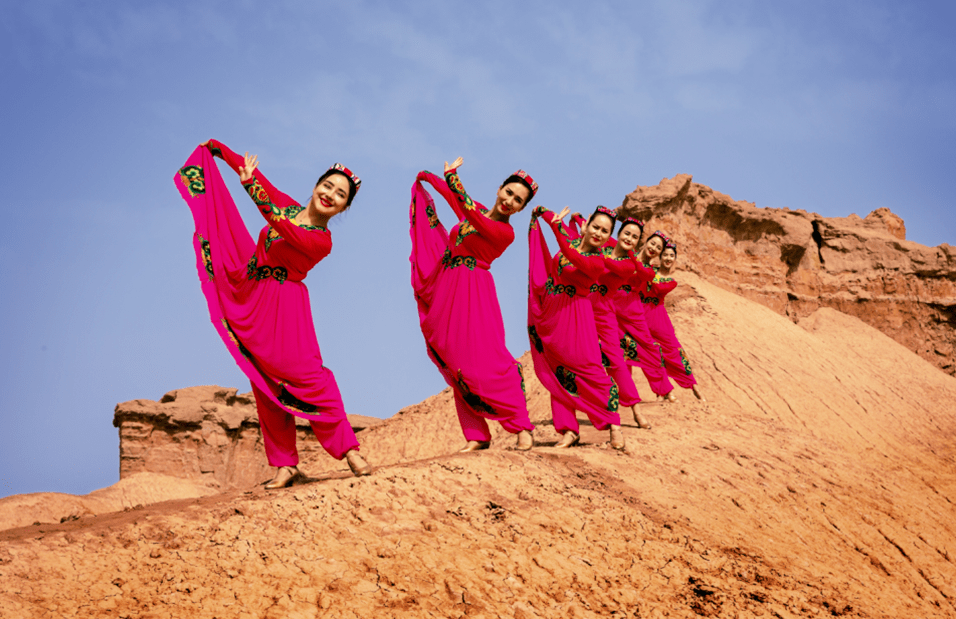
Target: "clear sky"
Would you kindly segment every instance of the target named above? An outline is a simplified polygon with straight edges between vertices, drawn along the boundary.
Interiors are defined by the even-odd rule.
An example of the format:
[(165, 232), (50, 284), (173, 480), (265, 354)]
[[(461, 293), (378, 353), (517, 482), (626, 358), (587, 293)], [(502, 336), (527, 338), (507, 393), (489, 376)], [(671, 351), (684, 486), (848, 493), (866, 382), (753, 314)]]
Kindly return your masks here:
[[(500, 181), (521, 166), (542, 186), (534, 203), (585, 211), (600, 203), (616, 207), (631, 190), (682, 172), (738, 200), (840, 216), (888, 207), (905, 220), (909, 239), (931, 246), (956, 241), (956, 216), (950, 184), (956, 160), (956, 3), (878, 0), (537, 2), (122, 2), (5, 0), (0, 21), (2, 150), (7, 196), (2, 208), (10, 228), (0, 239), (0, 495), (45, 491), (85, 493), (118, 481), (118, 436), (111, 424), (115, 403), (138, 398), (158, 399), (169, 390), (206, 383), (250, 389), (210, 324), (194, 264), (191, 217), (171, 179), (197, 144), (213, 136), (236, 150), (259, 154), (261, 169), (279, 189), (304, 202), (320, 172), (339, 160), (364, 178), (351, 212), (333, 221), (334, 252), (307, 277), (319, 342), (350, 412), (385, 418), (445, 387), (426, 355), (409, 282), (408, 204), (414, 175), (422, 168), (441, 173), (442, 163), (463, 155), (462, 181), (475, 200), (490, 202)], [(526, 351), (527, 212), (513, 219), (518, 240), (493, 266), (512, 353)], [(220, 166), (254, 235), (264, 223), (228, 167)], [(453, 220), (448, 207), (438, 213), (449, 228)]]

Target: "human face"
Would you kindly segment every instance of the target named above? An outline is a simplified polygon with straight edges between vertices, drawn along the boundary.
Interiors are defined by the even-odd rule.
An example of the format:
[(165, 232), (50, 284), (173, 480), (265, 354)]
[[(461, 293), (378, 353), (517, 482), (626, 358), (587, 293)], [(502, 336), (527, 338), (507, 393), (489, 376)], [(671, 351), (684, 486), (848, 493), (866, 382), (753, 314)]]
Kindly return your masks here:
[(515, 214), (521, 211), (525, 206), (530, 197), (530, 192), (526, 186), (518, 182), (513, 182), (501, 186), (498, 191), (495, 204), (493, 210), (503, 215), (508, 216)]
[(673, 265), (676, 260), (676, 252), (671, 248), (667, 248), (662, 251), (660, 259), (661, 260), (661, 264), (664, 268), (669, 270)]
[(645, 244), (644, 252), (648, 259), (652, 259), (661, 254), (663, 247), (663, 240), (658, 236), (652, 236)]
[(320, 217), (328, 219), (344, 210), (347, 204), (350, 189), (348, 180), (341, 174), (333, 173), (320, 181), (313, 189), (312, 204)]
[(613, 225), (613, 221), (609, 216), (602, 214), (598, 214), (586, 225), (584, 233), (584, 243), (591, 248), (598, 248), (603, 246), (607, 241), (610, 236)]
[(640, 238), (641, 230), (639, 226), (632, 224), (628, 224), (619, 232), (618, 239), (618, 243), (624, 250), (629, 251), (633, 250), (637, 245)]

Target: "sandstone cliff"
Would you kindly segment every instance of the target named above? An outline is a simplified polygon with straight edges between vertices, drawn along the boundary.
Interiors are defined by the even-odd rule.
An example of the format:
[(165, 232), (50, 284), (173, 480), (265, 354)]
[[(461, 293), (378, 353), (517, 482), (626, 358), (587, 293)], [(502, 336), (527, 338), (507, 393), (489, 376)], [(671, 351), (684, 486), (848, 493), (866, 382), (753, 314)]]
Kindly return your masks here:
[[(113, 425), (120, 430), (120, 478), (124, 479), (133, 474), (148, 472), (186, 479), (220, 489), (245, 488), (271, 478), (275, 471), (266, 462), (253, 393), (238, 394), (237, 389), (214, 386), (201, 386), (169, 391), (158, 401), (140, 399), (116, 404)], [(314, 437), (306, 419), (296, 418), (300, 457), (308, 457), (314, 452), (325, 453)], [(359, 415), (349, 415), (350, 424), (357, 431), (379, 424), (383, 420)]]
[(623, 200), (623, 211), (646, 221), (648, 231), (661, 228), (679, 242), (679, 265), (721, 286), (797, 320), (824, 306), (858, 317), (951, 375), (956, 373), (954, 350), (956, 343), (956, 249), (946, 244), (932, 249), (906, 240), (904, 222), (885, 208), (875, 210), (863, 219), (855, 215), (844, 218), (827, 218), (800, 210), (757, 208), (751, 203), (736, 200), (693, 181), (690, 175), (678, 175), (652, 187), (638, 187)]
[(538, 446), (530, 454), (513, 451), (513, 437), (500, 437), (486, 453), (453, 454), (462, 441), (448, 393), (439, 394), (360, 434), (364, 452), (377, 470), (370, 477), (352, 478), (341, 464), (314, 450), (302, 466), (312, 481), (269, 494), (258, 485), (207, 497), (161, 503), (125, 512), (0, 532), (0, 617), (515, 617), (956, 617), (956, 381), (892, 340), (854, 318), (823, 307), (798, 323), (684, 272), (669, 308), (709, 402), (701, 404), (683, 390), (677, 405), (644, 404), (654, 429), (642, 432), (627, 422), (627, 453), (609, 450), (606, 436), (583, 423), (583, 446), (555, 451), (545, 395), (528, 363), (525, 375)]

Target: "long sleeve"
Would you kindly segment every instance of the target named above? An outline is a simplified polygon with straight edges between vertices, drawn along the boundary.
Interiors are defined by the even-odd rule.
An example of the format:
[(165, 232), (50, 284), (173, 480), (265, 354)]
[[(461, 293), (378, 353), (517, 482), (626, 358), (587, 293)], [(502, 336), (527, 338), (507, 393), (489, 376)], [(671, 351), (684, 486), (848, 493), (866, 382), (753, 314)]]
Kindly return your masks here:
[(504, 231), (505, 226), (510, 230), (510, 226), (489, 219), (484, 213), (487, 209), (482, 209), (478, 203), (474, 202), (465, 190), (457, 173), (457, 169), (453, 169), (445, 173), (445, 179), (448, 190), (452, 192), (454, 199), (448, 201), (459, 218), (463, 219), (473, 226), (478, 233), (488, 238), (510, 237), (513, 232)]
[(569, 234), (569, 238), (574, 239), (580, 238), (583, 234), (583, 231), (587, 224), (587, 220), (579, 214), (576, 213), (571, 215), (568, 226), (566, 226)]
[[(297, 249), (319, 260), (331, 252), (331, 238), (326, 229), (315, 226), (301, 226), (293, 222), (288, 209), (294, 207), (293, 217), (302, 207), (290, 197), (273, 186), (258, 168), (249, 180), (242, 182), (244, 188), (253, 200), (269, 225), (284, 239)], [(245, 163), (245, 159), (217, 140), (209, 140), (208, 147), (211, 153), (221, 158), (238, 174)]]
[(552, 227), (561, 252), (568, 261), (590, 278), (596, 280), (605, 272), (605, 267), (603, 254), (599, 253), (590, 256), (586, 256), (579, 252), (577, 248), (572, 245), (566, 226), (552, 211), (545, 210), (540, 216)]
[(651, 289), (652, 294), (656, 295), (660, 302), (663, 303), (665, 296), (677, 287), (678, 283), (674, 279), (668, 278), (661, 281), (653, 281), (651, 285)]

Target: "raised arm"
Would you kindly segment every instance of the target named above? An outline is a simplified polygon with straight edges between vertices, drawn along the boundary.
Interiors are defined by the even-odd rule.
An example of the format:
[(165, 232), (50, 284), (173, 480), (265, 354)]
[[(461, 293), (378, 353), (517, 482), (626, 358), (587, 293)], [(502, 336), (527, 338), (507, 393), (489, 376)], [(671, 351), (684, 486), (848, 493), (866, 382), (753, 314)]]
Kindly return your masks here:
[(562, 221), (570, 209), (566, 207), (559, 215), (541, 207), (536, 207), (536, 212), (540, 214), (541, 218), (548, 222), (555, 234), (560, 250), (572, 265), (584, 272), (589, 278), (596, 279), (602, 275), (605, 271), (604, 259), (602, 254), (598, 253), (592, 256), (584, 256), (572, 243), (567, 228)]
[(503, 227), (501, 223), (493, 221), (487, 217), (477, 203), (472, 200), (465, 190), (457, 172), (462, 163), (462, 158), (458, 157), (451, 165), (445, 164), (445, 180), (448, 188), (454, 196), (454, 200), (449, 201), (459, 219), (465, 219), (482, 235), (488, 237), (502, 236)]
[(571, 239), (576, 239), (581, 237), (587, 224), (586, 219), (578, 212), (576, 212), (571, 214), (567, 228)]

